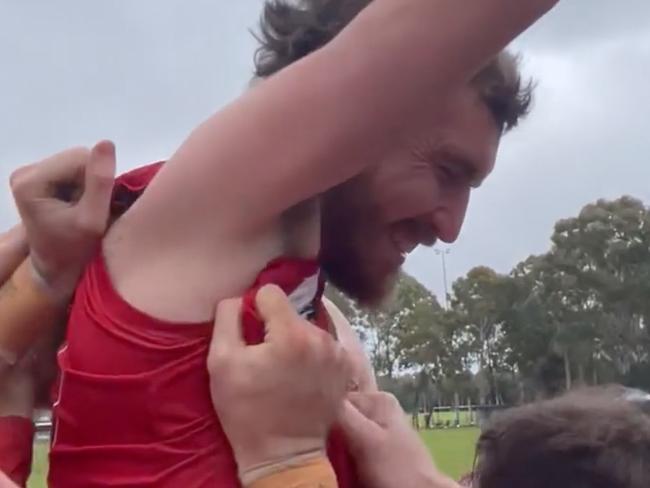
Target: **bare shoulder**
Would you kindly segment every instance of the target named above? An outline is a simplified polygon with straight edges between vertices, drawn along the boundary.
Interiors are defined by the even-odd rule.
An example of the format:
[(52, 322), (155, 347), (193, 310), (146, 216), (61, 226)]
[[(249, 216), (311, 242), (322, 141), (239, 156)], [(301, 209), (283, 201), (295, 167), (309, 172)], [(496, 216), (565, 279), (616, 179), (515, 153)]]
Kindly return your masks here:
[(336, 305), (330, 300), (323, 296), (323, 303), (335, 328), (339, 341), (352, 357), (359, 387), (363, 391), (370, 391), (377, 390), (377, 385), (373, 369), (364, 349), (363, 344), (347, 319)]

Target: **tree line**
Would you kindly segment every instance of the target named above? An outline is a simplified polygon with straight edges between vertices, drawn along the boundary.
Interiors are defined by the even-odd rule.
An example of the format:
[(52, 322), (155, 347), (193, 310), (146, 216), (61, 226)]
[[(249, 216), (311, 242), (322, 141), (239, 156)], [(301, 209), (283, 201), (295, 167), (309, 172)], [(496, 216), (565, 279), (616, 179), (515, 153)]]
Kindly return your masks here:
[(637, 199), (626, 196), (613, 201), (601, 200), (584, 207), (578, 216), (561, 220), (555, 224), (549, 251), (520, 262), (506, 275), (484, 266), (476, 267), (454, 282), (448, 298), (449, 308), (443, 308), (434, 295), (405, 272), (400, 277), (394, 299), (379, 311), (361, 310), (333, 288), (327, 294), (343, 311), (364, 340), (381, 386), (397, 395), (408, 410), (454, 404), (511, 405), (553, 395), (576, 386), (617, 383), (650, 390), (650, 209)]

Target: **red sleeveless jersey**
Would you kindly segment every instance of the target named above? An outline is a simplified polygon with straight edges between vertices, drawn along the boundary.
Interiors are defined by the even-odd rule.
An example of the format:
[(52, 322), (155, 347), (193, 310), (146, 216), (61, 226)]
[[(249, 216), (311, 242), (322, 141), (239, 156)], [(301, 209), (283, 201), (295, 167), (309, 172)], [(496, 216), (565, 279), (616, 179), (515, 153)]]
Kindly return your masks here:
[[(236, 465), (229, 444), (211, 404), (206, 360), (213, 324), (174, 324), (155, 319), (133, 308), (118, 295), (112, 285), (102, 256), (98, 255), (88, 267), (77, 289), (71, 309), (66, 342), (59, 353), (60, 374), (54, 406), (54, 427), (50, 460), (49, 486), (53, 488), (132, 487), (239, 488)], [(302, 315), (312, 317), (317, 326), (326, 328), (329, 322), (321, 302), (323, 285), (317, 261), (281, 259), (270, 263), (243, 297), (243, 333), (248, 343), (260, 343), (264, 336), (264, 327), (255, 314), (253, 298), (257, 289), (264, 284), (273, 283), (281, 286)], [(159, 168), (158, 164), (141, 168), (117, 180), (112, 209), (118, 216), (139, 196)], [(359, 487), (341, 432), (335, 429), (328, 440), (328, 452), (341, 488)]]

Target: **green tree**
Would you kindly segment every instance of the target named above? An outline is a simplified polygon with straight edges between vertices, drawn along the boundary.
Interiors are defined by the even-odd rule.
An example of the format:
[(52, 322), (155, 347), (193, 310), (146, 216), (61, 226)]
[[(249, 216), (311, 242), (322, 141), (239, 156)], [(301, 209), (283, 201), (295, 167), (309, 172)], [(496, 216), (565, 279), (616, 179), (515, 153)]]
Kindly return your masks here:
[(503, 299), (503, 292), (507, 278), (486, 267), (478, 267), (471, 270), (466, 277), (460, 278), (454, 283), (451, 303), (457, 325), (453, 341), (456, 346), (453, 350), (466, 352), (464, 359), (467, 367), (473, 365), (478, 368), (477, 380), (481, 403), (502, 403), (503, 399), (497, 380), (499, 374), (510, 369), (506, 359), (508, 354), (502, 325), (504, 307), (506, 303)]
[(327, 293), (331, 300), (341, 309), (353, 326), (362, 335), (370, 354), (370, 358), (377, 375), (381, 377), (393, 378), (402, 367), (412, 364), (407, 355), (412, 353), (407, 349), (414, 344), (409, 338), (413, 333), (432, 326), (434, 312), (441, 309), (432, 293), (407, 273), (401, 273), (393, 296), (382, 308), (375, 310), (368, 310), (360, 308), (352, 301), (336, 290), (330, 288)]

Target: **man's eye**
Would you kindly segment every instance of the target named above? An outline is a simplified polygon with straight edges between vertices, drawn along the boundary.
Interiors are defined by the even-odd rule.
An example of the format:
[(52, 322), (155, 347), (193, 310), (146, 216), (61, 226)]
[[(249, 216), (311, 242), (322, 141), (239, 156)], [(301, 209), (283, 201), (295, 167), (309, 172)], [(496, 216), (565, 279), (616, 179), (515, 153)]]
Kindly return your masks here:
[(456, 168), (449, 164), (439, 164), (438, 167), (439, 171), (443, 177), (448, 183), (453, 184), (458, 184), (462, 182), (462, 173)]

